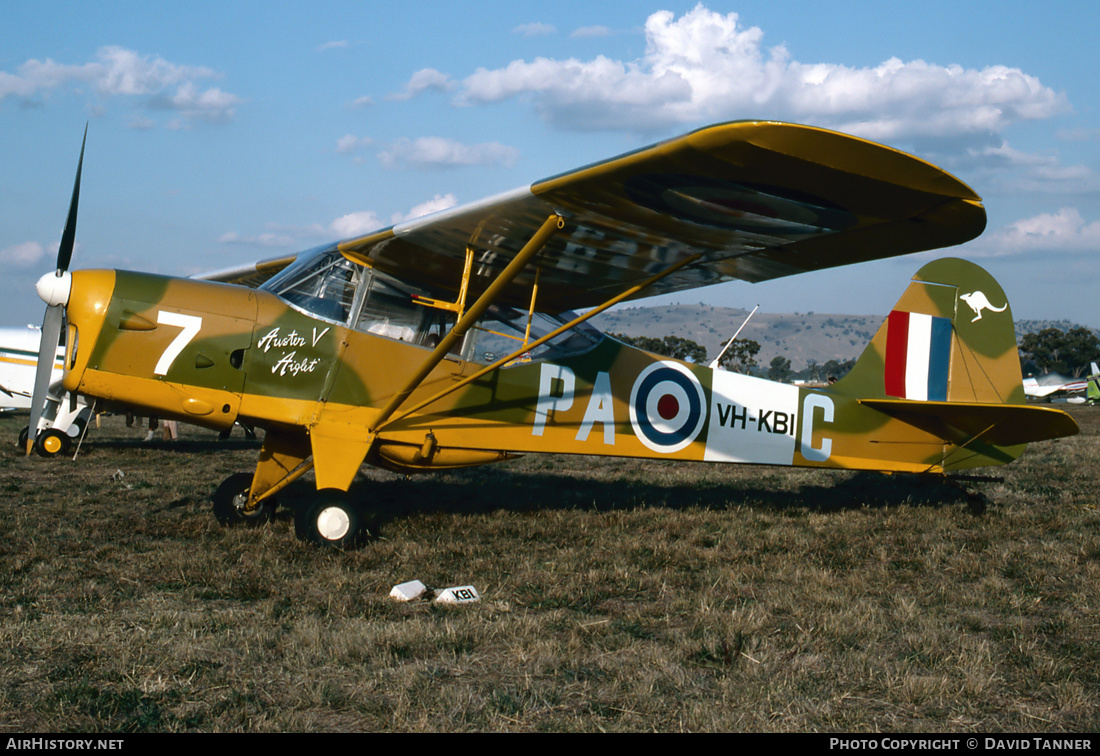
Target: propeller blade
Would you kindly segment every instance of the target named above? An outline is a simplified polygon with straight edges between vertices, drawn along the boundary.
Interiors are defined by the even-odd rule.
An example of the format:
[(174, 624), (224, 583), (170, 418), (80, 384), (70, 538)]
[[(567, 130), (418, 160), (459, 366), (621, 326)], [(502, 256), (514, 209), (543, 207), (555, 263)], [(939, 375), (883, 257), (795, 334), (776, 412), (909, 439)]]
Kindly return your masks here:
[(86, 124), (70, 206), (69, 211), (59, 247), (57, 261), (57, 268), (59, 272), (67, 271), (70, 263), (75, 242), (75, 236), (82, 166), (88, 126)]
[(30, 454), (37, 435), (38, 423), (44, 411), (47, 394), (65, 319), (65, 310), (71, 277), (67, 272), (74, 250), (82, 167), (88, 127), (86, 123), (70, 206), (58, 251), (56, 274), (44, 276), (36, 286), (40, 295), (48, 302), (43, 322), (36, 372), (28, 424), (28, 439), (26, 453)]
[(59, 344), (61, 328), (64, 316), (63, 305), (53, 305), (47, 307), (41, 332), (41, 339), (28, 425), (28, 439), (26, 453), (30, 454), (37, 434), (38, 424), (44, 410), (46, 398), (55, 361), (57, 348)]

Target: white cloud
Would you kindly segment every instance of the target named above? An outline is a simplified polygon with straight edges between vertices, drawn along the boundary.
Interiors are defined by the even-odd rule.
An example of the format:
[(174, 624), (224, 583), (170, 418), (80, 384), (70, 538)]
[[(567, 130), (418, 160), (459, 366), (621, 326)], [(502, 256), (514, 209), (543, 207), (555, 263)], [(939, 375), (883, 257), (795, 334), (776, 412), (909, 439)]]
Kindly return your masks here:
[(1030, 153), (1019, 150), (1002, 141), (999, 145), (968, 149), (965, 157), (956, 161), (956, 171), (960, 167), (975, 179), (979, 179), (982, 186), (1018, 194), (1075, 194), (1100, 192), (1100, 179), (1093, 168), (1086, 165), (1063, 165), (1058, 155), (1051, 153)]
[(518, 157), (518, 150), (495, 142), (469, 145), (443, 137), (422, 137), (414, 140), (400, 139), (393, 142), (389, 147), (377, 155), (384, 168), (395, 169), (408, 167), (421, 168), (440, 168), (475, 165), (486, 166), (500, 165), (511, 166)]
[(10, 265), (17, 268), (29, 268), (34, 266), (44, 257), (45, 249), (40, 243), (31, 241), (10, 246), (0, 251), (0, 265)]
[(372, 106), (374, 105), (374, 101), (372, 97), (368, 96), (361, 96), (351, 101), (349, 105), (354, 108), (362, 108)]
[(383, 224), (374, 211), (360, 211), (347, 214), (335, 220), (329, 225), (329, 229), (339, 238), (347, 238), (362, 235), (381, 228)]
[(519, 25), (512, 29), (513, 33), (519, 34), (526, 37), (550, 35), (556, 33), (556, 27), (550, 24), (538, 22), (533, 22)]
[(358, 137), (352, 134), (348, 134), (337, 140), (337, 152), (341, 154), (350, 154), (356, 152), (361, 148), (371, 144), (374, 141), (368, 137)]
[(118, 46), (105, 46), (98, 49), (94, 61), (75, 65), (31, 59), (22, 64), (15, 74), (0, 71), (0, 101), (6, 97), (31, 98), (46, 94), (66, 85), (88, 84), (100, 98), (141, 97), (148, 108), (174, 110), (188, 124), (196, 121), (223, 122), (231, 119), (241, 98), (216, 88), (201, 90), (196, 80), (220, 77), (218, 73), (207, 67), (179, 65), (155, 56), (144, 55)]
[(457, 205), (457, 200), (454, 194), (449, 193), (445, 195), (435, 194), (432, 199), (414, 206), (407, 214), (394, 214), (390, 220), (394, 224), (403, 221), (421, 217), (436, 212), (451, 208)]
[(158, 57), (142, 56), (133, 51), (115, 46), (99, 48), (96, 56), (99, 60), (92, 82), (97, 90), (107, 95), (140, 95), (157, 93), (167, 87), (200, 78), (210, 78), (218, 75), (213, 70), (205, 67), (190, 67), (173, 64)]
[(987, 234), (967, 247), (968, 254), (981, 257), (1000, 257), (1040, 251), (1045, 252), (1100, 252), (1100, 221), (1086, 222), (1076, 207), (1065, 207), (1054, 213), (1045, 213), (1017, 221), (995, 232)]
[(393, 101), (408, 100), (425, 91), (445, 92), (453, 88), (453, 83), (448, 75), (432, 68), (426, 68), (415, 72), (405, 85), (402, 92), (387, 95), (386, 99)]
[(347, 40), (333, 40), (323, 44), (318, 47), (318, 51), (321, 52), (333, 49), (339, 49), (346, 48), (350, 45)]
[[(243, 234), (233, 231), (223, 234), (218, 241), (225, 244), (270, 248), (300, 249), (319, 242), (358, 237), (387, 227), (376, 211), (364, 210), (349, 213), (335, 219), (326, 225), (288, 226), (274, 223), (268, 224), (264, 232), (257, 234)], [(431, 199), (415, 206), (408, 213), (395, 213), (391, 216), (390, 225), (450, 208), (458, 204), (455, 195), (449, 193), (444, 195), (437, 194)], [(28, 260), (25, 264), (19, 262), (20, 268), (32, 264), (43, 255), (41, 248), (19, 249), (27, 245), (18, 245), (0, 252), (0, 263), (7, 261), (15, 265), (17, 260)], [(10, 251), (11, 259), (7, 259)]]
[(235, 106), (241, 102), (240, 98), (216, 88), (200, 91), (193, 82), (185, 82), (174, 93), (157, 96), (150, 101), (152, 107), (178, 112), (186, 122), (204, 121), (214, 123), (224, 122), (232, 119), (235, 113)]
[(468, 105), (493, 102), (521, 95), (532, 95), (537, 110), (546, 121), (564, 128), (658, 130), (685, 123), (751, 117), (787, 118), (814, 122), (880, 140), (894, 140), (903, 136), (946, 136), (997, 131), (1016, 121), (1045, 118), (1068, 109), (1066, 99), (1019, 69), (1002, 66), (973, 69), (892, 58), (875, 67), (855, 68), (829, 63), (796, 62), (782, 45), (765, 50), (761, 28), (740, 26), (736, 12), (722, 15), (699, 5), (679, 18), (665, 10), (650, 15), (645, 25), (647, 44), (643, 58), (623, 62), (601, 56), (589, 61), (538, 58), (532, 61), (516, 60), (499, 69), (478, 69), (462, 81), (455, 104)]

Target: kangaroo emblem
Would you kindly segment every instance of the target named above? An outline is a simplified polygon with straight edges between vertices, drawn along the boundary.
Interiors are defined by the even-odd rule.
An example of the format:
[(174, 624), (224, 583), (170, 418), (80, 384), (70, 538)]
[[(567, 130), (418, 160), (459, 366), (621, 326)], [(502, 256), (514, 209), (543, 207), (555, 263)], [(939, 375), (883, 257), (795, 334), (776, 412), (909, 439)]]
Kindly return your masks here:
[(960, 298), (975, 312), (975, 316), (971, 322), (975, 322), (982, 319), (982, 310), (986, 309), (992, 312), (1003, 312), (1007, 307), (1007, 303), (1003, 306), (999, 308), (993, 306), (984, 293), (979, 290), (974, 292), (960, 295)]

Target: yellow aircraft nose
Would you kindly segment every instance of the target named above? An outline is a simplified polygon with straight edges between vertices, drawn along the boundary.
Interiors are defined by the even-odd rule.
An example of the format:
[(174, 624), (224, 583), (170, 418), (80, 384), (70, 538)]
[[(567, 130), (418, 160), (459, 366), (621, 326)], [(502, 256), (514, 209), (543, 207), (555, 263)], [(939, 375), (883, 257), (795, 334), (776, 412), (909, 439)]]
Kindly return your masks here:
[(39, 295), (49, 303), (47, 296), (57, 298), (64, 294), (68, 327), (63, 385), (68, 391), (76, 391), (86, 368), (91, 350), (102, 331), (107, 310), (115, 285), (115, 272), (110, 270), (83, 270), (65, 274), (68, 284), (49, 282), (45, 279), (57, 277), (52, 273), (46, 274), (38, 283)]

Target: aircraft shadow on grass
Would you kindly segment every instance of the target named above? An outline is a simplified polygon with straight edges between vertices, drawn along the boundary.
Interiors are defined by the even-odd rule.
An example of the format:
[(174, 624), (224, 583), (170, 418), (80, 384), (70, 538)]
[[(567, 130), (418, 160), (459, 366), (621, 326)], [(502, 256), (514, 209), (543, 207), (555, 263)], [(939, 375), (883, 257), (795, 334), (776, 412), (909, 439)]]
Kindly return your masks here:
[[(886, 476), (875, 473), (834, 473), (821, 481), (789, 490), (777, 490), (773, 475), (754, 481), (704, 481), (702, 485), (664, 485), (634, 480), (594, 480), (561, 475), (493, 470), (489, 471), (460, 471), (448, 475), (357, 481), (350, 489), (351, 496), (363, 499), (375, 513), (373, 531), (399, 519), (421, 515), (475, 515), (503, 511), (520, 514), (541, 511), (586, 511), (598, 513), (623, 512), (646, 508), (679, 511), (697, 508), (712, 511), (732, 511), (741, 508), (774, 513), (837, 513), (865, 508), (883, 509), (895, 506), (943, 508), (965, 503), (975, 515), (984, 510), (984, 497), (940, 479), (911, 475)], [(311, 482), (303, 481), (288, 486), (280, 495), (279, 520), (290, 520), (309, 505), (314, 490)], [(168, 507), (192, 505), (187, 498)]]

